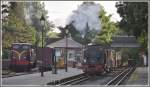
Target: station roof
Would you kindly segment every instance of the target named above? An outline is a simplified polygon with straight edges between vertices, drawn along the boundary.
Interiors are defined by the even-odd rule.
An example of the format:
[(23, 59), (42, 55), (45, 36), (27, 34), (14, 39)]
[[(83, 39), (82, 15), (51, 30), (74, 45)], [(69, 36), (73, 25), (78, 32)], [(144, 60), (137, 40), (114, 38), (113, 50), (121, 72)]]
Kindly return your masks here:
[[(53, 43), (47, 45), (47, 47), (52, 47), (50, 48), (59, 47), (66, 47), (66, 42), (66, 38), (64, 38), (62, 39), (57, 41)], [(81, 48), (82, 46), (83, 45), (75, 41), (71, 38), (67, 38), (68, 43), (67, 44), (68, 44), (67, 47), (72, 48)]]

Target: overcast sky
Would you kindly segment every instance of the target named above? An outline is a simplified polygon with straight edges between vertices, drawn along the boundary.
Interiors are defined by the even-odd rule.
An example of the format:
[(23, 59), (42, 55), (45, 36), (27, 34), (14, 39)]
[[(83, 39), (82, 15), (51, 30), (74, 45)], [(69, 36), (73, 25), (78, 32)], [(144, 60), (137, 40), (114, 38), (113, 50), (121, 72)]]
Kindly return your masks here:
[[(66, 20), (68, 16), (69, 18), (69, 15), (73, 12), (71, 11), (78, 9), (76, 8), (84, 2), (82, 1), (44, 1), (45, 6), (46, 10), (48, 10), (49, 21), (51, 21), (57, 26), (65, 26)], [(118, 13), (117, 15), (117, 10), (115, 6), (116, 1), (95, 1), (93, 2), (98, 3), (102, 5), (107, 13), (108, 14), (112, 14), (112, 16), (111, 20), (115, 22), (118, 21), (120, 21), (121, 18), (120, 17)]]

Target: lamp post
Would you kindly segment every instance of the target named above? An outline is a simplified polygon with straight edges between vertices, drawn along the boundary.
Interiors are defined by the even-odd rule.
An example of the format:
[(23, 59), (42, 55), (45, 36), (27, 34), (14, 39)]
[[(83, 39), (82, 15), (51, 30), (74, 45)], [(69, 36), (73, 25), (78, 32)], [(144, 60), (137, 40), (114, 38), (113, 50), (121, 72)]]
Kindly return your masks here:
[(82, 35), (83, 44), (82, 47), (82, 58), (83, 62), (85, 62), (85, 58), (84, 60), (85, 54), (85, 49), (84, 40), (85, 38), (84, 37), (86, 36)]
[(45, 18), (43, 14), (42, 15), (40, 19), (42, 27), (42, 61), (41, 74), (42, 78), (44, 76), (43, 67), (43, 61), (44, 63), (43, 54), (43, 47), (44, 49), (43, 40), (43, 35), (45, 23)]
[(67, 72), (68, 71), (67, 66), (67, 59), (68, 49), (67, 51), (68, 45), (68, 38), (67, 40), (68, 32), (69, 32), (68, 29), (68, 24), (67, 27), (65, 31), (66, 41), (66, 47), (65, 52), (66, 50), (65, 55), (65, 71)]

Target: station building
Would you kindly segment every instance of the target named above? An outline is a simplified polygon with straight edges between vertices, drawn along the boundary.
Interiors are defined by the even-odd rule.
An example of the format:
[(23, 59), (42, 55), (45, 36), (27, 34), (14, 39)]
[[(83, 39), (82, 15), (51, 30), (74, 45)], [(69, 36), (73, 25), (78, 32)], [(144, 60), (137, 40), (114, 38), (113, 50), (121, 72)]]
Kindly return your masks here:
[[(58, 62), (62, 60), (65, 62), (65, 60), (64, 60), (66, 56), (66, 52), (67, 54), (67, 60), (68, 66), (72, 67), (74, 66), (73, 63), (74, 63), (78, 66), (80, 66), (82, 59), (82, 44), (79, 43), (74, 40), (70, 37), (66, 38), (61, 39), (49, 44), (47, 44), (47, 47), (53, 48), (55, 49), (56, 61)], [(67, 53), (66, 51), (67, 48)]]

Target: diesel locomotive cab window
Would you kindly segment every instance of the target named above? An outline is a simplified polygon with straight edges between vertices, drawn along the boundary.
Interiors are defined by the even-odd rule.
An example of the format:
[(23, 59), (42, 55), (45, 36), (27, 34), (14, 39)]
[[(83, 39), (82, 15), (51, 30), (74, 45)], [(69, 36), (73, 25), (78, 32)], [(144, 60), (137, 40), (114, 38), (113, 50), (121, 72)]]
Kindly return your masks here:
[(25, 50), (29, 48), (29, 46), (25, 45), (23, 45), (23, 49), (25, 49)]
[(13, 49), (18, 49), (19, 47), (19, 45), (13, 45)]

